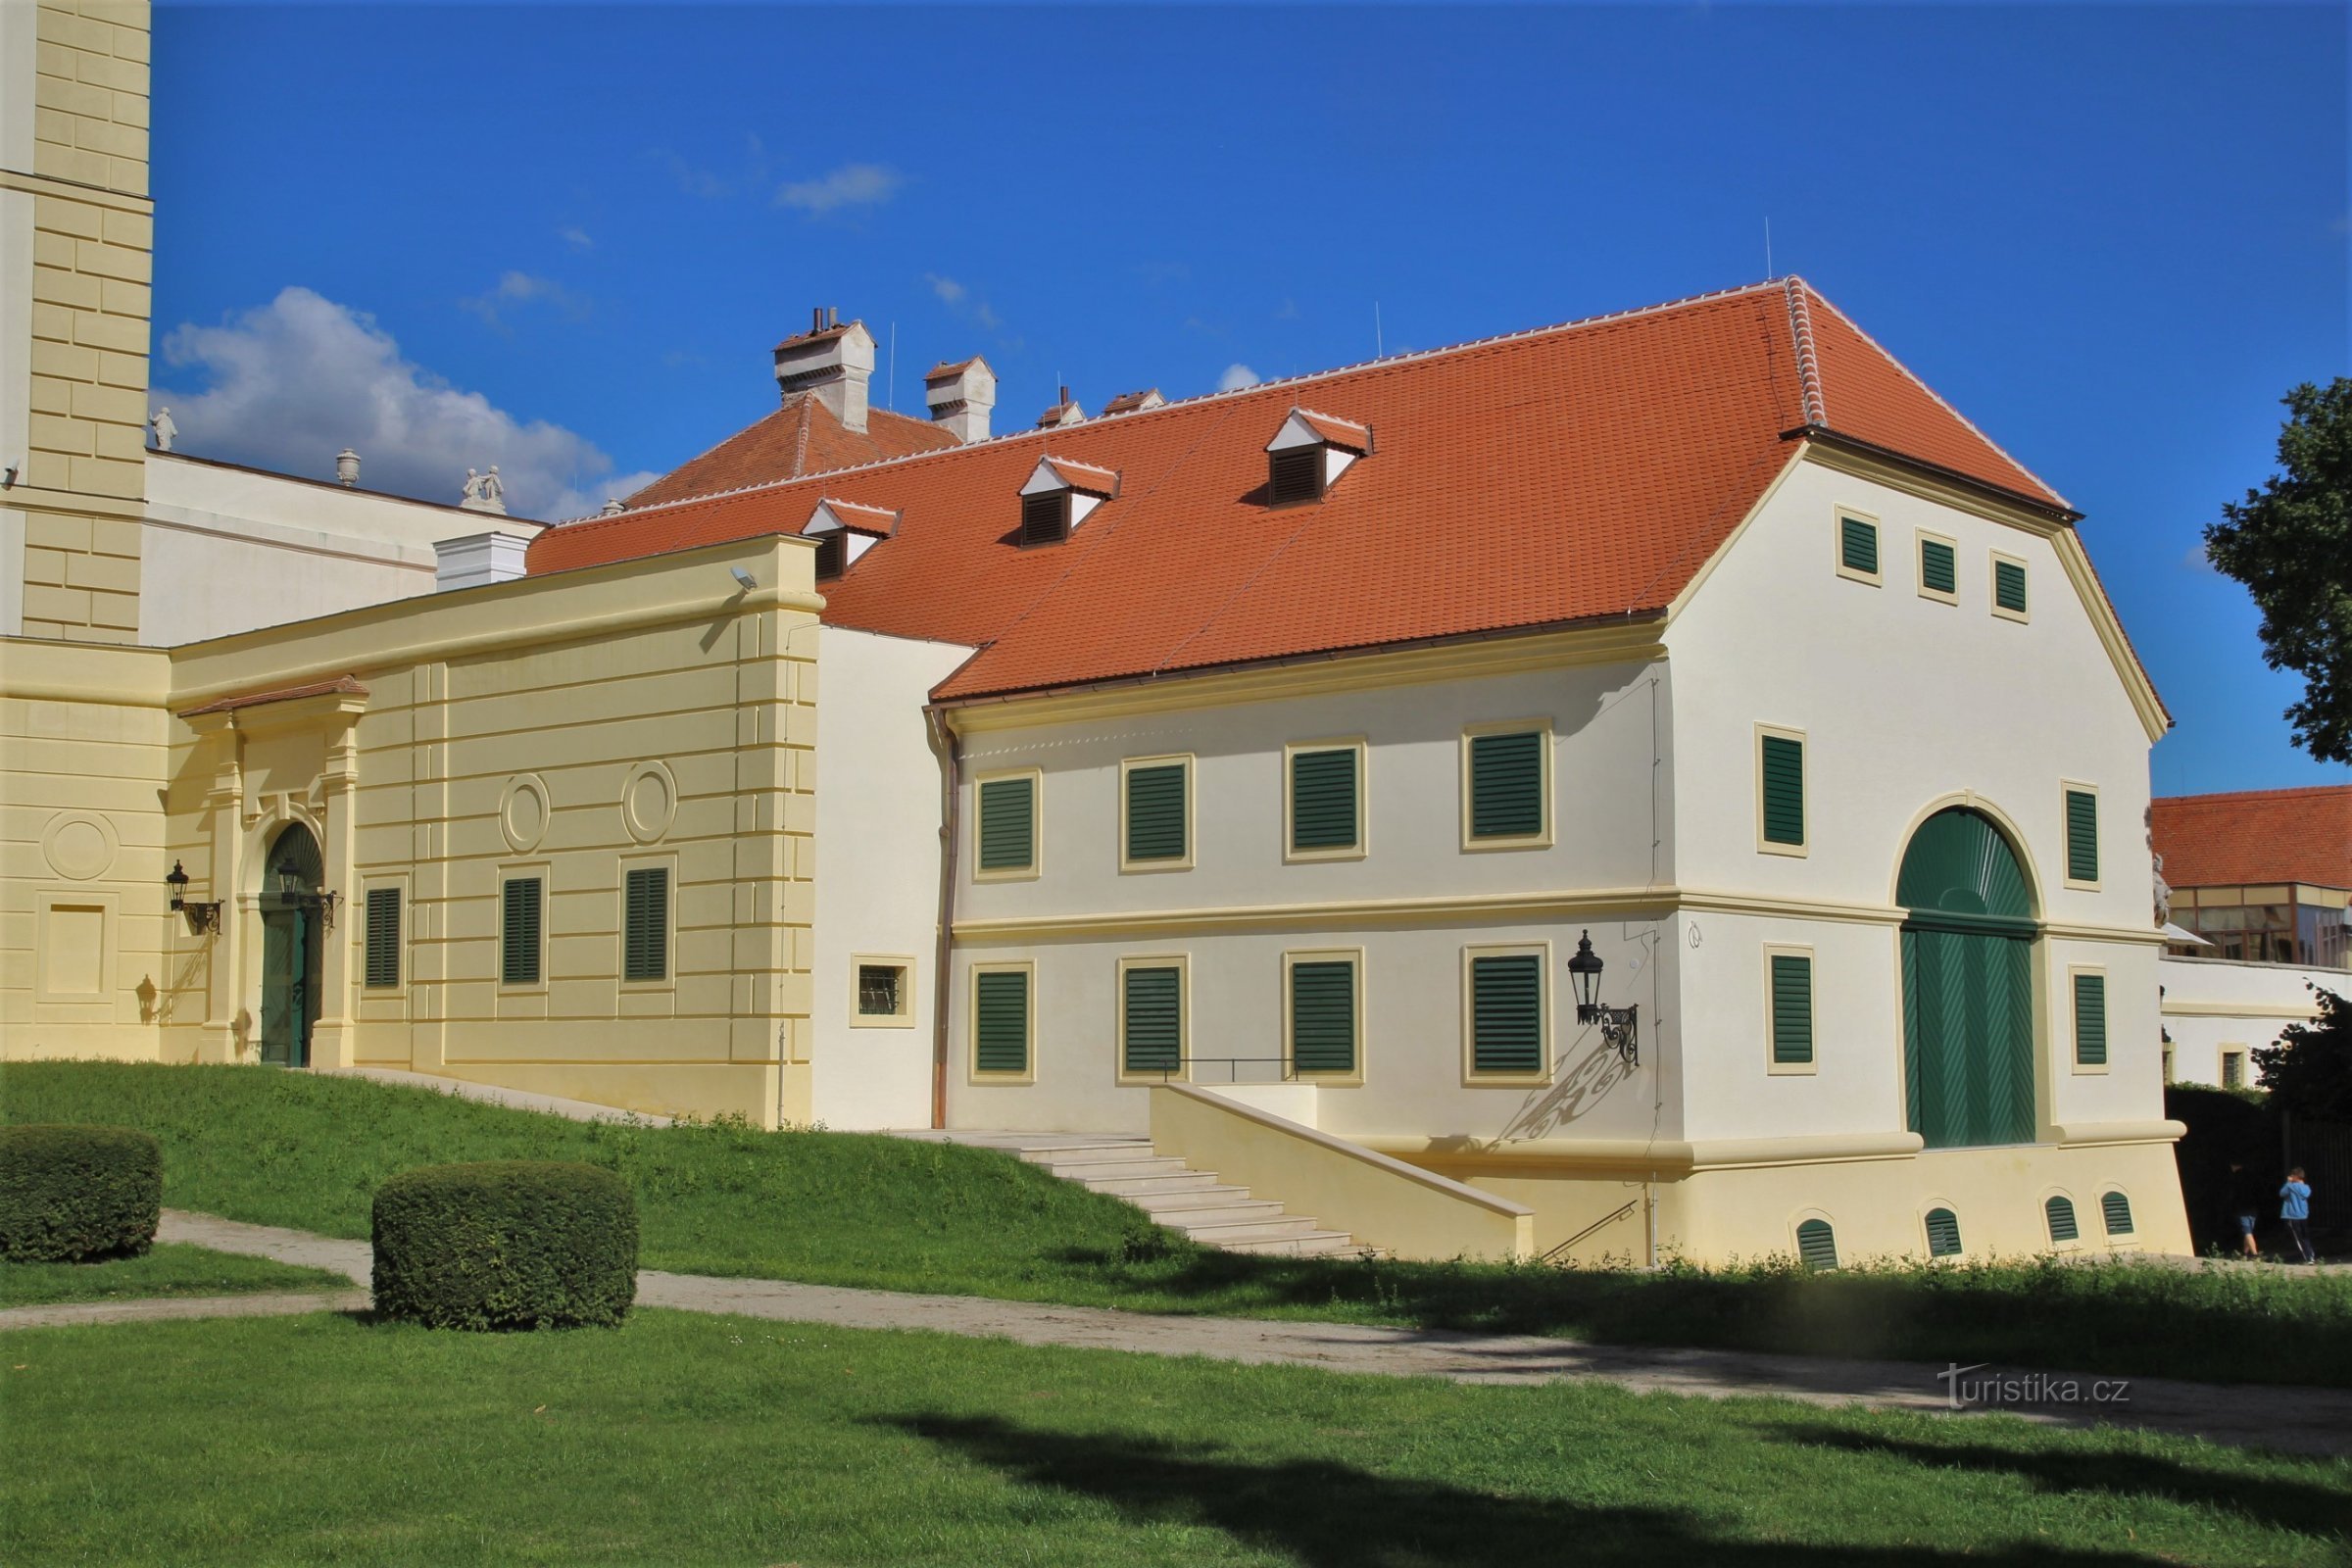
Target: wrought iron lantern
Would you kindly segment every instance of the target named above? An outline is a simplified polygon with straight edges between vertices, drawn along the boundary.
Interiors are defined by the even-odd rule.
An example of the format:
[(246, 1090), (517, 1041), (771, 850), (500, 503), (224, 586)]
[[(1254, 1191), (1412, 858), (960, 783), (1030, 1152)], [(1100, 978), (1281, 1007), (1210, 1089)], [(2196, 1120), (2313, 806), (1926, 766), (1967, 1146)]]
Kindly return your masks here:
[(331, 891), (315, 891), (309, 887), (303, 869), (290, 853), (274, 867), (279, 898), (285, 905), (321, 914), (325, 930), (334, 929), (334, 913), (339, 895)]
[(181, 862), (175, 859), (172, 869), (165, 879), (170, 890), (170, 908), (182, 915), (192, 936), (216, 933), (220, 930), (221, 905), (220, 901), (190, 901), (184, 896), (190, 879)]
[(1599, 982), (1605, 964), (1592, 951), (1589, 930), (1582, 933), (1576, 954), (1566, 963), (1577, 997), (1577, 1021), (1584, 1025), (1599, 1024), (1604, 1042), (1618, 1050), (1628, 1068), (1639, 1064), (1638, 1038), (1638, 1006), (1608, 1007), (1599, 1002)]

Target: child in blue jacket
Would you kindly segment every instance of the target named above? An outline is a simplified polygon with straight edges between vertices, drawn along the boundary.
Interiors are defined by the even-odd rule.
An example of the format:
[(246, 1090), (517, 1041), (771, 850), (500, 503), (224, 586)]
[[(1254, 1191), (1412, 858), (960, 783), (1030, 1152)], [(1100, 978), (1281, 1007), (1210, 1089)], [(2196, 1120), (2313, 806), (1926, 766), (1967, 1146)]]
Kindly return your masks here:
[(2309, 1203), (2312, 1192), (2302, 1167), (2292, 1168), (2278, 1193), (2282, 1200), (2280, 1214), (2305, 1264), (2315, 1263), (2316, 1257), (2308, 1233)]

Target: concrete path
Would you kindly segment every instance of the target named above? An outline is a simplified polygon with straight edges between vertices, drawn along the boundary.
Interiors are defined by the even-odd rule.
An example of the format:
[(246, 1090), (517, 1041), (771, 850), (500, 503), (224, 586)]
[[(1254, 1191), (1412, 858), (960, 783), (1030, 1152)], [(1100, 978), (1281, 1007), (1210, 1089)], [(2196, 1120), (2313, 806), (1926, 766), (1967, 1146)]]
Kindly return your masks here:
[[(1773, 1396), (1822, 1404), (1936, 1412), (1951, 1410), (1941, 1368), (1926, 1364), (1692, 1349), (1601, 1346), (1561, 1339), (1165, 1314), (647, 1271), (639, 1274), (638, 1304), (706, 1313), (867, 1329), (918, 1330), (1023, 1343), (1491, 1384), (1526, 1385), (1593, 1378), (1635, 1391), (1716, 1397)], [(2077, 1428), (2107, 1422), (2313, 1455), (2352, 1453), (2352, 1391), (2201, 1384), (2173, 1380), (2131, 1378), (2118, 1398), (2096, 1401), (2091, 1394), (2120, 1380), (1983, 1366), (1967, 1371), (1969, 1382), (2013, 1379), (2056, 1399), (1999, 1403), (1998, 1408), (2033, 1420)], [(360, 1282), (368, 1276), (368, 1245), (168, 1210), (158, 1238), (346, 1272)], [(0, 1313), (1, 1328), (53, 1324), (199, 1316), (323, 1309), (267, 1302), (324, 1302), (349, 1310), (342, 1297), (304, 1296), (24, 1308)]]
[(425, 1089), (482, 1102), (540, 1112), (579, 1121), (632, 1120), (656, 1127), (669, 1127), (675, 1119), (667, 1115), (631, 1111), (620, 1107), (392, 1068), (356, 1067), (313, 1069), (322, 1075), (356, 1076), (391, 1085)]

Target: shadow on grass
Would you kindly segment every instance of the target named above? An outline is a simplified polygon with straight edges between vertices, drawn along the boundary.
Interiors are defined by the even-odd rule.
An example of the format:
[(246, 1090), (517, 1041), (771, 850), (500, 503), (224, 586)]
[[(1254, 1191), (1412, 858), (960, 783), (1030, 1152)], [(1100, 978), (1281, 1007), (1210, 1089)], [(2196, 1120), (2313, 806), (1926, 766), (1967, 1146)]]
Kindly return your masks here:
[(1805, 1446), (1900, 1459), (1927, 1469), (1957, 1469), (2013, 1475), (2045, 1494), (2106, 1493), (2121, 1497), (2149, 1497), (2224, 1510), (2263, 1524), (2343, 1545), (2352, 1527), (2352, 1498), (2338, 1489), (2265, 1476), (2206, 1471), (2143, 1453), (2030, 1450), (1974, 1443), (1925, 1443), (1885, 1438), (1830, 1426), (1788, 1428), (1774, 1433), (1774, 1440)]
[(1697, 1562), (1736, 1568), (1821, 1563), (1957, 1560), (2016, 1564), (2129, 1562), (2134, 1557), (2030, 1546), (1957, 1551), (1727, 1542), (1684, 1510), (1664, 1507), (1589, 1507), (1382, 1475), (1322, 1458), (1256, 1463), (1222, 1455), (1212, 1446), (1184, 1446), (1102, 1432), (1076, 1434), (1027, 1430), (995, 1418), (929, 1415), (885, 1418), (883, 1423), (961, 1453), (1023, 1484), (1102, 1499), (1136, 1527), (1195, 1526), (1215, 1529), (1249, 1546), (1284, 1553), (1305, 1568), (1526, 1568), (1530, 1564), (1572, 1561), (1585, 1568)]
[[(1310, 1309), (1457, 1331), (1563, 1336), (1608, 1343), (1936, 1362), (1989, 1360), (2015, 1365), (2211, 1381), (2352, 1387), (2352, 1279), (2261, 1279), (2169, 1268), (2050, 1261), (1812, 1273), (1790, 1266), (1642, 1270), (1247, 1255), (1173, 1245), (1156, 1250), (1132, 1242), (1117, 1251), (1063, 1250), (1052, 1260), (1108, 1285), (1203, 1310)], [(2293, 1331), (2301, 1348), (2289, 1363), (2273, 1348), (2280, 1332)]]

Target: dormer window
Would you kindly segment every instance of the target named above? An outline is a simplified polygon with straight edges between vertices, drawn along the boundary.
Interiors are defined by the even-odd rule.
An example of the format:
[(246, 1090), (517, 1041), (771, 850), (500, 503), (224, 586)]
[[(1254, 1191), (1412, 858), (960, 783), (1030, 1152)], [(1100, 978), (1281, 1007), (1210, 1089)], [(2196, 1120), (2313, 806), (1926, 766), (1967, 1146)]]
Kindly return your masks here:
[(1374, 450), (1369, 426), (1294, 407), (1266, 449), (1268, 460), (1267, 505), (1281, 506), (1321, 500), (1348, 466)]
[(1042, 457), (1021, 490), (1020, 543), (1023, 547), (1060, 543), (1068, 538), (1101, 504), (1117, 496), (1120, 475), (1114, 470), (1051, 456)]
[(813, 574), (818, 581), (837, 579), (872, 546), (896, 533), (900, 514), (895, 511), (828, 498), (819, 500), (800, 533), (816, 541)]

